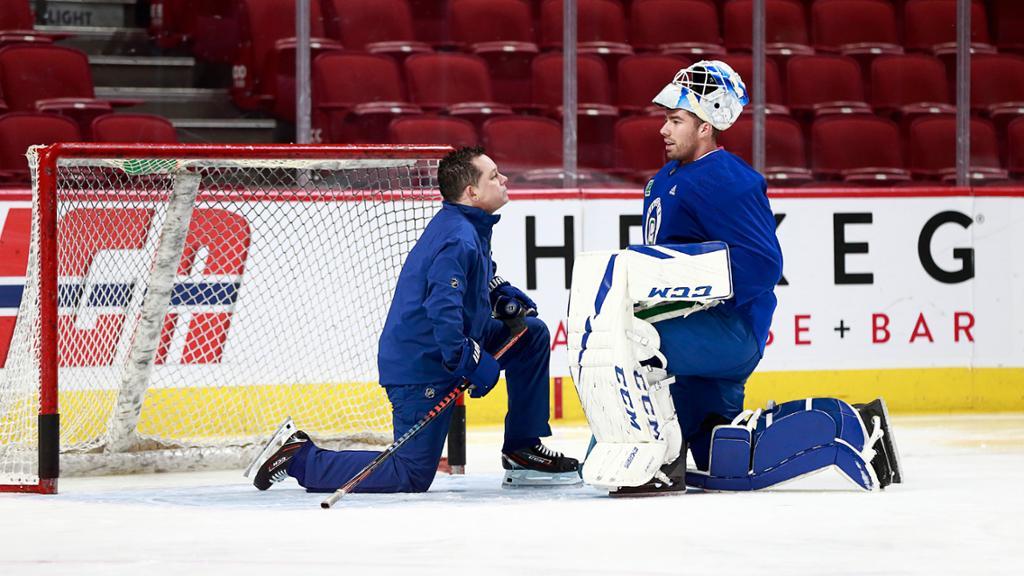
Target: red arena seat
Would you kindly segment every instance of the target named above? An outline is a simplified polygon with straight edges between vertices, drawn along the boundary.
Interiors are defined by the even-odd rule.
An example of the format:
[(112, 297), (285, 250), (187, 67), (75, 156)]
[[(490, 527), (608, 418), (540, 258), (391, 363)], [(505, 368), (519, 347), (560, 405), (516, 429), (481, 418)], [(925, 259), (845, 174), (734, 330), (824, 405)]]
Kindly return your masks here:
[(614, 146), (615, 168), (634, 182), (645, 182), (666, 163), (664, 141), (659, 131), (665, 122), (664, 114), (640, 115), (620, 119), (615, 126)]
[[(235, 104), (246, 110), (262, 109), (273, 112), (276, 117), (295, 122), (295, 6), (293, 0), (242, 0), (241, 9), (242, 35), (234, 67), (236, 71), (231, 92)], [(320, 10), (320, 2), (310, 2), (311, 59), (324, 51), (341, 50), (341, 44), (326, 37)]]
[(457, 43), (469, 45), (485, 42), (501, 41), (534, 43), (535, 39), (530, 3), (525, 0), (451, 0), (449, 4), (452, 39)]
[(992, 20), (995, 30), (995, 43), (1000, 51), (1009, 51), (1019, 53), (1024, 53), (1024, 3), (1019, 0), (989, 0), (992, 8)]
[(416, 30), (416, 38), (421, 41), (426, 42), (438, 47), (447, 45), (449, 36), (448, 23), (448, 0), (408, 0), (412, 12)]
[[(22, 44), (8, 46), (0, 50), (0, 93), (4, 94), (7, 107), (12, 111), (31, 111), (50, 112), (66, 115), (76, 120), (83, 135), (87, 135), (92, 121), (97, 116), (110, 113), (113, 102), (96, 99), (89, 62), (85, 53), (73, 48), (49, 44)], [(121, 103), (134, 103), (127, 101)]]
[[(956, 115), (933, 115), (916, 119), (909, 128), (908, 145), (908, 165), (914, 177), (935, 179), (956, 174)], [(979, 118), (972, 118), (970, 124), (970, 170), (972, 174), (972, 180), (985, 179), (1004, 180), (1007, 176), (1000, 163), (998, 142), (995, 128), (990, 121)]]
[(390, 142), (394, 144), (419, 144), (448, 145), (456, 148), (477, 145), (479, 141), (475, 128), (469, 121), (459, 118), (431, 115), (400, 117), (392, 121), (389, 128)]
[(73, 34), (53, 32), (44, 32), (35, 29), (35, 21), (31, 7), (31, 2), (24, 0), (8, 0), (2, 3), (3, 7), (0, 11), (0, 47), (12, 44), (37, 43), (48, 43), (72, 36)]
[(818, 0), (811, 5), (811, 27), (814, 46), (820, 50), (838, 51), (856, 46), (883, 48), (899, 47), (899, 36), (895, 8), (889, 0)]
[[(633, 48), (628, 43), (626, 20), (622, 5), (616, 0), (577, 0), (577, 45), (579, 54), (591, 54), (599, 56), (606, 61), (610, 69), (614, 69), (618, 59), (633, 53)], [(560, 49), (562, 45), (563, 31), (563, 0), (544, 0), (540, 9), (540, 46), (546, 49)]]
[(415, 40), (414, 23), (411, 9), (407, 0), (322, 0), (325, 33), (330, 37), (340, 42), (348, 50), (362, 50), (373, 53), (381, 53), (399, 57), (410, 54), (433, 51), (429, 44)]
[(410, 56), (404, 63), (411, 101), (429, 111), (445, 110), (450, 114), (465, 117), (478, 125), (491, 116), (511, 113), (511, 109), (495, 100), (488, 70), (485, 61), (479, 56), (457, 53), (429, 53)]
[[(563, 56), (559, 53), (545, 53), (534, 59), (532, 67), (533, 78), (532, 91), (534, 104), (549, 111), (553, 111), (562, 106), (562, 76)], [(577, 60), (577, 100), (581, 105), (598, 104), (608, 105), (612, 103), (610, 81), (605, 63), (599, 58), (589, 55), (580, 55)]]
[[(593, 42), (624, 44), (628, 42), (626, 22), (622, 5), (616, 0), (577, 0), (578, 21), (577, 39), (580, 45)], [(562, 44), (563, 24), (563, 0), (544, 0), (541, 6), (540, 19), (540, 44), (546, 48), (560, 48)]]
[[(798, 122), (787, 116), (773, 114), (765, 117), (765, 176), (772, 183), (789, 185), (811, 180), (811, 172), (807, 168), (806, 146), (802, 128)], [(721, 146), (752, 164), (753, 160), (753, 120), (751, 115), (745, 113), (730, 128), (719, 135), (718, 141)]]
[[(971, 107), (977, 111), (995, 114), (1002, 108), (1016, 109), (1024, 106), (1024, 57), (1016, 55), (976, 55), (971, 62)], [(1012, 109), (1010, 113), (1017, 114)]]
[(169, 120), (158, 115), (142, 114), (107, 114), (94, 119), (91, 126), (92, 139), (97, 142), (142, 143), (177, 143), (178, 139), (175, 127)]
[(232, 63), (240, 44), (243, 32), (242, 15), (242, 4), (236, 0), (182, 0), (187, 6), (183, 9), (194, 12), (193, 36), (191, 44), (193, 55), (198, 59), (213, 63), (227, 65)]
[(1012, 175), (1018, 178), (1024, 178), (1024, 118), (1019, 118), (1012, 121), (1009, 125), (1007, 131), (1008, 153), (1008, 158), (1007, 167)]
[(691, 64), (688, 60), (679, 57), (654, 54), (641, 54), (623, 58), (618, 64), (617, 93), (617, 104), (623, 112), (635, 113), (652, 106), (651, 100), (674, 77), (676, 72)]
[(909, 174), (904, 167), (902, 143), (897, 125), (890, 120), (873, 116), (852, 114), (822, 117), (814, 121), (811, 128), (811, 164), (814, 175), (831, 178), (840, 178), (867, 183), (882, 184), (908, 180)]
[(322, 139), (328, 142), (387, 142), (387, 127), (397, 116), (422, 113), (420, 108), (408, 102), (399, 68), (395, 61), (387, 56), (361, 53), (331, 52), (319, 55), (312, 63), (312, 93), (314, 116), (314, 125), (322, 132)]
[(949, 93), (945, 68), (940, 60), (933, 56), (921, 54), (880, 56), (871, 63), (871, 104), (878, 111), (889, 113), (912, 114), (936, 112), (948, 113), (955, 112), (955, 108), (949, 103)]
[[(957, 0), (907, 0), (904, 6), (904, 45), (908, 50), (927, 51), (941, 50), (944, 45), (951, 45), (954, 49), (957, 38)], [(971, 8), (971, 44), (989, 45), (991, 42), (988, 31), (987, 15), (983, 3), (973, 0)]]
[(630, 37), (633, 47), (639, 50), (660, 51), (697, 56), (704, 54), (724, 54), (721, 37), (716, 4), (710, 0), (634, 0), (631, 7), (630, 30)]
[(460, 45), (468, 45), (472, 52), (485, 60), (490, 73), (496, 99), (508, 105), (525, 106), (530, 102), (531, 61), (539, 51), (535, 42), (534, 25), (530, 4), (524, 0), (456, 0), (451, 2), (450, 17), (453, 40)]
[(482, 139), (489, 156), (507, 173), (522, 172), (535, 169), (562, 167), (562, 129), (560, 123), (552, 119), (526, 116), (508, 116), (491, 119), (483, 124)]
[(0, 116), (0, 181), (28, 183), (30, 177), (25, 151), (32, 145), (43, 145), (61, 142), (73, 142), (82, 140), (78, 124), (69, 118), (53, 114), (29, 112), (14, 112)]
[(792, 110), (807, 113), (814, 112), (823, 113), (829, 110), (844, 112), (871, 112), (866, 102), (861, 72), (856, 61), (847, 55), (812, 55), (794, 56), (787, 62), (787, 103)]
[[(765, 41), (768, 54), (813, 53), (809, 41), (803, 4), (796, 0), (765, 0), (766, 22)], [(753, 0), (731, 0), (723, 5), (723, 28), (724, 44), (728, 50), (749, 51), (752, 45)]]

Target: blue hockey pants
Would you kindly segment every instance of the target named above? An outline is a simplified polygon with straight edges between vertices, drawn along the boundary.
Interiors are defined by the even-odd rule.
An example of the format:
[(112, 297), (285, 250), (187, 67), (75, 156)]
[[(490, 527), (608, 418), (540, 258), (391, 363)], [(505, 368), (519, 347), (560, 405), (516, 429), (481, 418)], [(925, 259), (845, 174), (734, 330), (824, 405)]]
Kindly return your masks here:
[[(550, 385), (549, 378), (550, 338), (546, 325), (537, 318), (526, 318), (528, 332), (498, 361), (505, 373), (508, 396), (508, 409), (505, 421), (505, 450), (522, 447), (551, 434), (548, 422)], [(359, 485), (354, 491), (382, 493), (427, 491), (433, 481), (453, 414), (449, 407), (406, 443)], [(375, 451), (335, 451), (322, 449), (308, 442), (296, 455), (288, 467), (288, 473), (310, 492), (332, 492), (352, 478), (380, 453)], [(416, 424), (447, 394), (459, 383), (456, 379), (438, 384), (390, 386), (385, 388), (392, 406), (394, 436), (396, 440)], [(493, 319), (488, 325), (481, 343), (484, 348), (493, 353), (508, 339), (509, 329), (501, 322)]]
[(670, 389), (682, 432), (688, 443), (698, 469), (707, 470), (712, 429), (716, 424), (728, 423), (743, 410), (745, 382), (756, 367), (762, 356), (759, 345), (747, 322), (730, 308), (721, 305), (681, 318), (670, 319), (654, 324), (661, 338), (661, 350), (668, 360), (668, 371), (676, 376), (676, 382)]

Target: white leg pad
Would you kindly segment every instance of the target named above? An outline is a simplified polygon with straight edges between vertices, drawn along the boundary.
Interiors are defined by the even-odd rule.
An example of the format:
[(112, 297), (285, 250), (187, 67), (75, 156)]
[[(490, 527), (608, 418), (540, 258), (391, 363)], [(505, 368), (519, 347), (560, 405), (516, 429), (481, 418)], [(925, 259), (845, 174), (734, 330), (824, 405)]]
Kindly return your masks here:
[[(637, 300), (654, 301), (664, 294), (667, 299), (682, 298), (697, 302), (730, 296), (727, 253), (719, 254), (713, 281), (695, 297), (696, 290), (670, 290), (659, 286), (679, 286), (678, 270), (688, 268), (658, 252), (654, 255), (625, 250), (620, 252), (589, 252), (580, 254), (575, 261), (569, 313), (569, 359), (571, 372), (596, 443), (583, 466), (583, 480), (598, 487), (640, 486), (650, 480), (664, 464), (674, 461), (679, 455), (682, 438), (668, 386), (672, 380), (667, 375), (664, 356), (658, 351), (660, 340), (653, 326), (633, 316), (633, 305)], [(690, 269), (691, 273), (684, 281), (697, 284), (705, 268)], [(651, 360), (660, 367), (641, 366), (641, 361)]]

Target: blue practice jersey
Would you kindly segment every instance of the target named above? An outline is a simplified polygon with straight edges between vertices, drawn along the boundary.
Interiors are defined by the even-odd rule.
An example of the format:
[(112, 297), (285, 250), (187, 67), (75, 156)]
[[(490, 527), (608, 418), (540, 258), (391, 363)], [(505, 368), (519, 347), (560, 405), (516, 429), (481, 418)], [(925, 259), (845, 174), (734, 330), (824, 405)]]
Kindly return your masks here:
[(758, 340), (762, 354), (776, 304), (774, 289), (782, 274), (782, 254), (775, 232), (775, 220), (768, 201), (764, 178), (738, 157), (720, 148), (692, 162), (681, 165), (676, 161), (670, 161), (647, 184), (644, 194), (644, 240), (646, 244), (681, 244), (723, 240), (729, 247), (733, 281), (734, 298), (723, 303), (746, 319)]
[(491, 256), (492, 227), (500, 218), (477, 208), (444, 202), (441, 209), (430, 222), (409, 254), (402, 268), (378, 347), (378, 364), (381, 386), (444, 383), (455, 379), (451, 371), (457, 365), (466, 337), (481, 343), (490, 314), (488, 282), (493, 276), (494, 265)]

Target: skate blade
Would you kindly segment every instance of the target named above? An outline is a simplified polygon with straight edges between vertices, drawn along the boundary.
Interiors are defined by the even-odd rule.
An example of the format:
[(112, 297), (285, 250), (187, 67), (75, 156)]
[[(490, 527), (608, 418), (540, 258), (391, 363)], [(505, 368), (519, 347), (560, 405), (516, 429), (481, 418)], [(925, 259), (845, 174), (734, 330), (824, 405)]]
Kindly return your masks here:
[(253, 471), (258, 466), (281, 447), (286, 439), (290, 437), (296, 430), (295, 425), (289, 416), (270, 438), (265, 446), (248, 465), (243, 474), (247, 479)]
[(683, 489), (673, 490), (654, 490), (642, 492), (625, 492), (611, 491), (608, 493), (611, 498), (643, 498), (667, 496), (681, 495), (686, 494), (687, 491), (684, 487)]
[(635, 487), (621, 487), (615, 490), (608, 491), (609, 496), (613, 498), (641, 498), (659, 496), (685, 494), (687, 491), (687, 486), (681, 478), (677, 483), (671, 485), (665, 484), (657, 486), (644, 485)]
[[(892, 430), (892, 423), (885, 400), (881, 397), (877, 399), (880, 401), (884, 419), (886, 423), (885, 434), (888, 438), (887, 440), (892, 452), (894, 463), (894, 467), (895, 473), (891, 483), (896, 484), (901, 484), (903, 470), (898, 446), (896, 442), (894, 434)], [(882, 442), (887, 441), (884, 436)]]
[(581, 486), (583, 482), (578, 472), (548, 473), (530, 470), (506, 470), (502, 483), (502, 488), (544, 488), (570, 486)]

